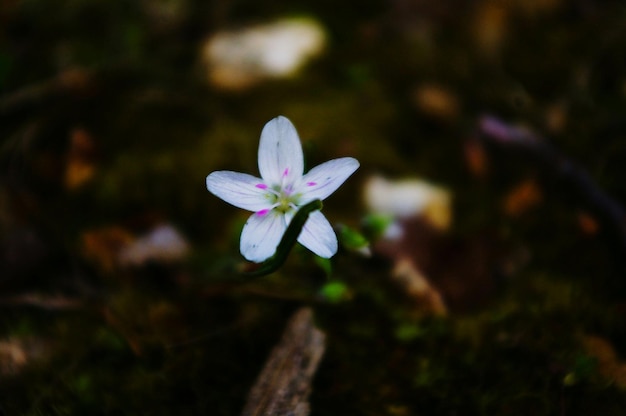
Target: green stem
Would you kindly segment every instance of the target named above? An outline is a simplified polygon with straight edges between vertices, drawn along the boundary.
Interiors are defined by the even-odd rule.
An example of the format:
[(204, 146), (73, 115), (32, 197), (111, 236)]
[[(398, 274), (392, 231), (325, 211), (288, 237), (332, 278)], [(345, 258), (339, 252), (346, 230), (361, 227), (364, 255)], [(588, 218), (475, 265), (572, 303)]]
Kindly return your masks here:
[(314, 211), (321, 210), (323, 205), (321, 201), (316, 199), (299, 208), (286, 230), (280, 242), (274, 255), (261, 264), (259, 268), (251, 272), (244, 273), (245, 276), (254, 277), (263, 276), (271, 273), (279, 269), (285, 262), (291, 250), (296, 243), (299, 236), (310, 214)]

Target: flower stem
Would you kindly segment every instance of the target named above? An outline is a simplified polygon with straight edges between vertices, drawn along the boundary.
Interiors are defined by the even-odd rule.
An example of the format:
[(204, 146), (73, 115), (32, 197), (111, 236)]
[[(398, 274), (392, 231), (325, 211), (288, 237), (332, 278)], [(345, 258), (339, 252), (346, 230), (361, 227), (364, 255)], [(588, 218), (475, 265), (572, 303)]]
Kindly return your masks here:
[(320, 199), (316, 199), (300, 207), (292, 219), (281, 240), (274, 255), (261, 264), (259, 268), (253, 271), (244, 273), (245, 276), (255, 277), (267, 275), (279, 269), (285, 262), (291, 250), (296, 243), (299, 236), (311, 212), (321, 209), (323, 205)]

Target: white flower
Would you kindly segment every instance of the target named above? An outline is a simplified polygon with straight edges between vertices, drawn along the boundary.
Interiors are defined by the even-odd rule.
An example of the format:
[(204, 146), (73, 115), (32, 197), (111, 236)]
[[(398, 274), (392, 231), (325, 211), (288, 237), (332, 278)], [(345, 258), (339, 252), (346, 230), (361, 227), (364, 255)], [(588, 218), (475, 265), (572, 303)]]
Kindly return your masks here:
[[(225, 201), (237, 207), (254, 212), (243, 228), (240, 244), (240, 251), (245, 258), (254, 262), (262, 262), (273, 255), (288, 225), (299, 207), (316, 199), (323, 200), (331, 194), (360, 166), (356, 159), (348, 157), (334, 159), (317, 166), (304, 175), (303, 153), (298, 135), (292, 123), (286, 117), (280, 116), (266, 123), (261, 134), (258, 155), (258, 163), (261, 179), (247, 174), (229, 171), (217, 171), (207, 175), (206, 182), (209, 191)], [(299, 242), (320, 257), (329, 258), (337, 252), (337, 239), (331, 225), (320, 211), (314, 211), (309, 216), (298, 238)]]

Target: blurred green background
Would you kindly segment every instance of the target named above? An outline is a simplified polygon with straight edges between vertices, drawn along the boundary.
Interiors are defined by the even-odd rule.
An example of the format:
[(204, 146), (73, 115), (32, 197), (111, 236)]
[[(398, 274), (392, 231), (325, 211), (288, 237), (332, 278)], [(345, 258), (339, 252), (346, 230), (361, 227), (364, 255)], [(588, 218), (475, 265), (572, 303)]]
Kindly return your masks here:
[[(314, 382), (311, 406), (314, 415), (621, 414), (626, 405), (626, 345), (623, 229), (601, 219), (607, 199), (619, 219), (626, 196), (626, 60), (626, 8), (621, 1), (565, 0), (477, 0), (473, 1), (371, 0), (360, 2), (303, 1), (93, 0), (5, 0), (0, 5), (0, 392), (0, 413), (34, 415), (114, 414), (239, 414), (249, 390), (292, 311), (302, 305), (312, 305), (320, 328), (327, 333), (327, 350)], [(330, 264), (297, 246), (282, 271), (258, 280), (240, 280), (239, 232), (248, 215), (206, 192), (205, 175), (223, 169), (258, 174), (256, 153), (262, 125), (279, 114), (290, 118), (300, 133), (308, 168), (335, 157), (353, 156), (362, 166), (324, 205), (330, 222), (361, 230), (371, 238), (372, 257), (364, 257), (345, 244)], [(373, 174), (392, 180), (419, 179), (449, 196), (398, 222), (405, 234), (400, 243), (376, 239), (364, 226), (373, 209), (362, 196)], [(530, 132), (545, 144), (537, 153), (489, 140), (480, 127), (484, 116), (495, 117), (515, 132)], [(429, 284), (417, 294), (398, 281), (398, 264), (407, 259)], [(571, 170), (588, 175), (595, 200), (582, 203), (579, 190), (587, 181), (572, 179)], [(441, 307), (433, 307), (432, 296), (443, 299)]]

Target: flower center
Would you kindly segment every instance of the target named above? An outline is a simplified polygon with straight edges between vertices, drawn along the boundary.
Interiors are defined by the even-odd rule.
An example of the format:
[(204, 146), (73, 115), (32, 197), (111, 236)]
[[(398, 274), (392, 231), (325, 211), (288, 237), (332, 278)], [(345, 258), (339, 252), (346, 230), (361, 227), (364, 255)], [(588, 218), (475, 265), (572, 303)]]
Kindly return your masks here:
[(291, 203), (289, 199), (287, 198), (280, 198), (279, 201), (279, 205), (275, 208), (278, 210), (284, 213), (288, 212), (291, 208)]
[[(268, 192), (265, 195), (271, 204), (271, 209), (275, 209), (283, 214), (293, 210), (297, 210), (298, 204), (302, 193), (295, 193), (292, 184), (283, 184), (270, 187), (264, 184), (258, 184), (255, 186)], [(266, 210), (262, 210), (263, 215), (269, 211)]]
[(276, 202), (275, 200), (276, 208), (279, 212), (285, 213), (293, 209), (297, 209), (297, 205), (299, 198), (299, 194), (294, 194), (291, 184), (284, 187), (277, 189)]

